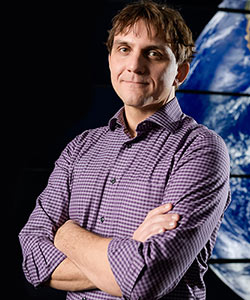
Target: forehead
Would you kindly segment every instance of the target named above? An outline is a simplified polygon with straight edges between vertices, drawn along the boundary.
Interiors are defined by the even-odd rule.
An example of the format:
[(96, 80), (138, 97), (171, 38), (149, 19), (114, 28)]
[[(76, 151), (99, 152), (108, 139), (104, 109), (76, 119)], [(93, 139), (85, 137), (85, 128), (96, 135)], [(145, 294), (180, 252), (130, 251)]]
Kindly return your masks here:
[(156, 41), (159, 43), (163, 44), (167, 44), (166, 39), (163, 35), (164, 34), (159, 34), (159, 33), (153, 25), (147, 23), (143, 20), (138, 20), (138, 21), (130, 26), (125, 27), (121, 32), (117, 33), (114, 37), (114, 42), (117, 38), (124, 37), (131, 37), (135, 39), (140, 39), (150, 41)]

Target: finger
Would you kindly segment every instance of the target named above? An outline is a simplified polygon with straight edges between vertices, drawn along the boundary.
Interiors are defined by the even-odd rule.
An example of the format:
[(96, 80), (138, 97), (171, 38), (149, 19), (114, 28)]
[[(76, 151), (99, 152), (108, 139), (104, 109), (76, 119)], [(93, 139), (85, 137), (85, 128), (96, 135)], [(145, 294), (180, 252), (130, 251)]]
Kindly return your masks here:
[(171, 220), (173, 221), (167, 222), (163, 224), (165, 229), (167, 230), (171, 230), (176, 228), (178, 224), (177, 221)]
[(150, 218), (149, 218), (143, 223), (144, 227), (146, 226), (150, 226), (149, 227), (155, 224), (162, 224), (174, 222), (178, 222), (180, 220), (180, 216), (178, 214), (172, 213), (169, 213), (165, 214), (161, 214), (155, 215)]
[(180, 215), (179, 215), (175, 213), (169, 213), (168, 215), (171, 219), (175, 221), (179, 221), (180, 219)]
[(178, 226), (178, 222), (173, 220), (167, 220), (163, 222), (154, 223), (156, 224), (151, 225), (150, 232), (151, 233), (155, 234), (160, 233), (161, 233), (161, 231), (171, 230), (176, 228)]
[(152, 217), (159, 214), (163, 214), (169, 212), (172, 208), (173, 207), (171, 203), (167, 203), (167, 204), (162, 205), (152, 210), (148, 213), (147, 217)]
[(170, 220), (163, 222), (159, 222), (149, 225), (151, 226), (146, 226), (144, 227), (142, 232), (141, 237), (144, 241), (146, 240), (152, 236), (166, 232), (166, 231), (175, 229), (178, 225), (177, 221), (171, 220), (172, 221), (168, 221)]

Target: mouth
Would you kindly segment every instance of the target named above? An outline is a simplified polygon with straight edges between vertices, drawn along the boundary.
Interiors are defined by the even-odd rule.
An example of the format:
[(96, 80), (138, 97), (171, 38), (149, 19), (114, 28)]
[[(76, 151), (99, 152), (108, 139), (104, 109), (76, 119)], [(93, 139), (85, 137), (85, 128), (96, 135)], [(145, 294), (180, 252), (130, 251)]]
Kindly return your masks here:
[(141, 86), (145, 86), (149, 84), (148, 82), (142, 81), (136, 81), (126, 80), (122, 80), (122, 82), (129, 84)]

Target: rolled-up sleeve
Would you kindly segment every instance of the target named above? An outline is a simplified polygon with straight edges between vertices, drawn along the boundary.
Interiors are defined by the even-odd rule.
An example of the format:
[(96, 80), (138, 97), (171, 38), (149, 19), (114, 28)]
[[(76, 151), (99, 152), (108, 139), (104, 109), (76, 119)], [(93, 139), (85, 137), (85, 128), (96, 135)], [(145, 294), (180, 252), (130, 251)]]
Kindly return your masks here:
[(26, 224), (19, 234), (19, 238), (23, 255), (23, 267), (24, 273), (28, 281), (35, 286), (37, 286), (47, 281), (56, 267), (65, 259), (65, 255), (56, 248), (53, 243), (56, 230), (68, 219), (68, 208), (70, 199), (71, 171), (73, 161), (77, 146), (78, 136), (66, 147), (55, 164), (55, 167), (49, 178), (47, 186), (37, 199), (35, 207)]
[(167, 231), (163, 234), (155, 235), (143, 243), (127, 238), (115, 238), (109, 243), (108, 256), (112, 271), (123, 293), (123, 299), (158, 299), (170, 293), (177, 285), (210, 239), (212, 234), (217, 231), (225, 210), (230, 201), (229, 178), (229, 159), (226, 147), (222, 139), (215, 134), (209, 132), (205, 135), (200, 135), (192, 140), (175, 155), (172, 171), (166, 186), (163, 203), (170, 203), (174, 205), (173, 212), (180, 214), (181, 219), (177, 228), (171, 231)]

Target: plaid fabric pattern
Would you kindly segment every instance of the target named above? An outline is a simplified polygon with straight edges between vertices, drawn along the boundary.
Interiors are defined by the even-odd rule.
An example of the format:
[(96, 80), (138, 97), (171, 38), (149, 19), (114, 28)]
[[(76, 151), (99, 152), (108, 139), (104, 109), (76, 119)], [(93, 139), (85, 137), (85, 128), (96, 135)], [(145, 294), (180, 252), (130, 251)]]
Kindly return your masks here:
[[(183, 114), (176, 98), (175, 98), (146, 120), (138, 125), (136, 138), (131, 138), (125, 128), (122, 109), (110, 120), (108, 126), (86, 131), (69, 143), (56, 162), (46, 188), (37, 200), (35, 209), (19, 235), (24, 257), (23, 268), (27, 278), (35, 287), (47, 280), (53, 271), (66, 256), (54, 247), (53, 240), (56, 230), (69, 218), (75, 220), (83, 227), (104, 237), (113, 237), (108, 250), (108, 256), (112, 270), (123, 293), (123, 299), (205, 299), (205, 288), (203, 277), (207, 269), (207, 262), (212, 252), (223, 214), (230, 201), (229, 180), (229, 159), (226, 147), (223, 141), (217, 134), (198, 124), (191, 118)], [(182, 215), (178, 228), (152, 237), (143, 243), (136, 241), (131, 238), (135, 230), (143, 221), (150, 210), (165, 203), (170, 203), (174, 205), (173, 211)], [(119, 299), (98, 290), (83, 292), (69, 292), (66, 299)]]

